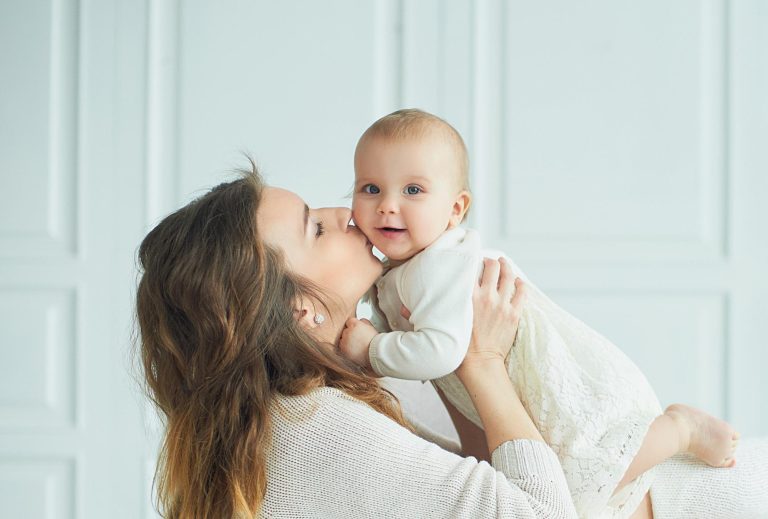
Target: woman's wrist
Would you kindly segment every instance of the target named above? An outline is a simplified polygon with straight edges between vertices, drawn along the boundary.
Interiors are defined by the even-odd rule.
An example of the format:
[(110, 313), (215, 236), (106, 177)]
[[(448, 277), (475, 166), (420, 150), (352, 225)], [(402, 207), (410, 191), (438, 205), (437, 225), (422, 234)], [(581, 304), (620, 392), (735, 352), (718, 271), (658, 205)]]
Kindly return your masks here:
[(463, 362), (455, 372), (456, 376), (464, 385), (471, 384), (476, 380), (481, 381), (487, 381), (490, 376), (499, 376), (508, 377), (504, 364), (503, 359), (500, 354), (492, 352), (479, 352), (476, 354), (467, 356)]

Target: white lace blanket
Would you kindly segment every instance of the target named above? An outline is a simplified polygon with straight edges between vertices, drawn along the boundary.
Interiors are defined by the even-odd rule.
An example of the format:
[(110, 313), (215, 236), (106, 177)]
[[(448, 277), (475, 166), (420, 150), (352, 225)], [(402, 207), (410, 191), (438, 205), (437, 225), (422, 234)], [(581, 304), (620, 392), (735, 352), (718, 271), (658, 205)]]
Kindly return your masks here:
[[(529, 290), (515, 342), (507, 359), (508, 371), (522, 401), (544, 438), (560, 459), (579, 517), (628, 517), (648, 490), (653, 478), (653, 471), (649, 471), (612, 497), (613, 492), (638, 450), (650, 424), (662, 411), (656, 395), (636, 365), (611, 342), (555, 304), (532, 284), (528, 283)], [(460, 412), (478, 426), (482, 425), (467, 393), (455, 375), (451, 374), (433, 381)]]

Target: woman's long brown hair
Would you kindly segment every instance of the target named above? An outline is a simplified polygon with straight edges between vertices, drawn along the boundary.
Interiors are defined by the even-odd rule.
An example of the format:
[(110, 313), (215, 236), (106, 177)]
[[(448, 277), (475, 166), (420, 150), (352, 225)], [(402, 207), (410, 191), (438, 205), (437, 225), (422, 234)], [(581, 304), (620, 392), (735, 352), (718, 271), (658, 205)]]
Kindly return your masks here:
[(279, 250), (268, 246), (260, 239), (256, 214), (264, 185), (255, 167), (236, 180), (219, 186), (165, 218), (144, 239), (138, 252), (142, 271), (137, 294), (140, 357), (148, 395), (161, 411), (166, 428), (155, 477), (158, 510), (169, 519), (216, 519), (254, 516), (258, 513), (267, 488), (265, 451), (270, 440), (270, 407), (276, 394), (299, 395), (321, 386), (337, 387), (408, 428), (397, 399), (338, 353), (332, 345), (318, 343), (299, 326), (293, 314), (294, 302), (303, 295), (321, 296), (315, 287), (289, 271)]

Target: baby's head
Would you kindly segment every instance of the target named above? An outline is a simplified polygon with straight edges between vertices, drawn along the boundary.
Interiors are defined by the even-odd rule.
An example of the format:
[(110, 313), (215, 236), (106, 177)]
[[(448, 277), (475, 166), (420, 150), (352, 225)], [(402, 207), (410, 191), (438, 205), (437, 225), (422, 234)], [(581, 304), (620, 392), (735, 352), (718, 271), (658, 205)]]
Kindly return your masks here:
[(444, 231), (460, 224), (467, 212), (471, 199), (468, 183), (468, 158), (465, 144), (457, 131), (448, 123), (436, 116), (416, 109), (407, 109), (394, 112), (378, 120), (364, 132), (357, 145), (354, 158), (355, 180), (352, 209), (355, 223), (381, 252), (391, 260), (400, 261), (407, 260), (434, 242)]

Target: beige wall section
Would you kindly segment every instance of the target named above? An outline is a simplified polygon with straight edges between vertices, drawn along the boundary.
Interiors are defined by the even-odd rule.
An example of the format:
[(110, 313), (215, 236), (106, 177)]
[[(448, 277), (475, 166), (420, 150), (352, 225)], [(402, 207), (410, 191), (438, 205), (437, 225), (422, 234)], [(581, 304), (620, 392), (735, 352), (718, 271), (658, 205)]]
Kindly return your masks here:
[[(272, 183), (300, 192), (311, 205), (348, 204), (355, 139), (374, 118), (402, 106), (418, 106), (444, 116), (462, 132), (470, 148), (476, 201), (470, 223), (480, 229), (489, 245), (506, 250), (553, 299), (612, 338), (646, 372), (664, 402), (684, 400), (730, 418), (745, 435), (768, 434), (768, 363), (764, 324), (768, 319), (768, 203), (768, 96), (768, 7), (759, 0), (704, 0), (625, 2), (602, 0), (578, 7), (567, 1), (540, 3), (494, 0), (181, 1), (11, 0), (0, 3), (0, 66), (4, 79), (0, 108), (0, 446), (0, 498), (4, 515), (43, 518), (152, 517), (149, 490), (159, 427), (130, 377), (131, 306), (135, 281), (135, 250), (142, 236), (160, 217), (244, 165), (241, 150), (252, 154)], [(451, 427), (428, 384), (395, 383), (408, 411), (447, 433)]]

